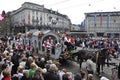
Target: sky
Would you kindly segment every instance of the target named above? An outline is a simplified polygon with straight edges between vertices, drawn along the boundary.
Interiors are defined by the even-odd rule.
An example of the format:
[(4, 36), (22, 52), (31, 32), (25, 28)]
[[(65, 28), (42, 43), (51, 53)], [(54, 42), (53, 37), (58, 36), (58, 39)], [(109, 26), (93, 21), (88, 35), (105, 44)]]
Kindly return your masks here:
[(120, 0), (0, 0), (0, 12), (2, 13), (3, 10), (5, 10), (5, 12), (12, 11), (17, 9), (21, 7), (21, 5), (25, 2), (30, 2), (35, 3), (40, 5), (44, 5), (45, 8), (51, 9), (55, 11), (58, 11), (59, 13), (67, 15), (70, 19), (73, 25), (74, 24), (79, 24), (83, 21), (85, 17), (84, 13), (95, 12), (107, 12), (116, 11), (120, 11)]

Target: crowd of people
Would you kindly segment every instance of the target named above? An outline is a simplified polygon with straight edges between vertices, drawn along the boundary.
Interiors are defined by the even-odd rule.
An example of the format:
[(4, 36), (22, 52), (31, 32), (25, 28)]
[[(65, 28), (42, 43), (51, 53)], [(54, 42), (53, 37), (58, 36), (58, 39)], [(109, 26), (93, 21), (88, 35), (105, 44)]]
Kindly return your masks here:
[(118, 53), (119, 55), (120, 52), (120, 40), (118, 39), (112, 39), (104, 38), (106, 39), (103, 38), (99, 39), (95, 38), (97, 39), (93, 39), (85, 38), (87, 39), (77, 38), (75, 41), (75, 46), (80, 46), (84, 49), (85, 48), (90, 48), (95, 49), (108, 48), (109, 50), (109, 54), (110, 52), (112, 56), (116, 57)]
[[(86, 65), (87, 63), (87, 71), (80, 71), (80, 73), (75, 73), (68, 70), (64, 68), (61, 68), (59, 62), (52, 60), (46, 56), (36, 56), (32, 53), (33, 54), (29, 54), (29, 50), (31, 49), (22, 49), (18, 46), (19, 47), (9, 46), (8, 41), (10, 39), (8, 39), (5, 41), (0, 42), (0, 80), (94, 80), (94, 75), (93, 75), (95, 71), (94, 72), (93, 67), (89, 68), (90, 64), (88, 63), (92, 63), (89, 57), (89, 60), (88, 58)], [(111, 52), (112, 51), (119, 51), (120, 45), (120, 41), (118, 40), (112, 40), (104, 39), (106, 40), (86, 39), (82, 39), (78, 38), (73, 40), (73, 37), (72, 39), (72, 45), (73, 45), (85, 48), (94, 48), (109, 47)], [(108, 79), (102, 79), (105, 77), (101, 77), (101, 80), (110, 80)], [(112, 47), (112, 50), (111, 49)]]
[(91, 74), (87, 75), (86, 72), (82, 71), (81, 73), (74, 73), (66, 69), (60, 67), (59, 63), (56, 62), (52, 60), (48, 59), (44, 56), (39, 56), (39, 57), (34, 55), (34, 54), (32, 55), (28, 53), (29, 51), (21, 49), (21, 48), (9, 46), (10, 45), (6, 42), (8, 41), (2, 41), (0, 44), (0, 53), (1, 51), (0, 58), (0, 80), (93, 80), (93, 75)]

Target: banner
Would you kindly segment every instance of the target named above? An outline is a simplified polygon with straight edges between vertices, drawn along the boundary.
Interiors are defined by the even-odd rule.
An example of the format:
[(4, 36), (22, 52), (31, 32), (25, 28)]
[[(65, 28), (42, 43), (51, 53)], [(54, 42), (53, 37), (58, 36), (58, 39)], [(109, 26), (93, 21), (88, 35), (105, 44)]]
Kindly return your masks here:
[(30, 14), (28, 14), (28, 23), (30, 26)]
[(102, 15), (100, 15), (100, 25), (102, 25)]
[(107, 18), (107, 27), (110, 27), (110, 15), (108, 15)]
[(40, 24), (42, 24), (42, 16), (40, 16)]
[(94, 27), (96, 27), (96, 14), (94, 14)]

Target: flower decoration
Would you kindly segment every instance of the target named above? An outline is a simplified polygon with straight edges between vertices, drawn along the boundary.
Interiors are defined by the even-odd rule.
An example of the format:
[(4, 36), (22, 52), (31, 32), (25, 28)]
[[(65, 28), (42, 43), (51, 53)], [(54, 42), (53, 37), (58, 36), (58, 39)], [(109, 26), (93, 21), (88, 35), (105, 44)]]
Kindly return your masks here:
[(44, 35), (43, 32), (39, 32), (38, 37), (42, 37)]
[(58, 31), (58, 32), (55, 33), (60, 37), (61, 36), (61, 32)]
[(19, 32), (17, 35), (20, 36), (23, 34)]
[(28, 37), (32, 37), (33, 33), (31, 32), (27, 32), (27, 35)]

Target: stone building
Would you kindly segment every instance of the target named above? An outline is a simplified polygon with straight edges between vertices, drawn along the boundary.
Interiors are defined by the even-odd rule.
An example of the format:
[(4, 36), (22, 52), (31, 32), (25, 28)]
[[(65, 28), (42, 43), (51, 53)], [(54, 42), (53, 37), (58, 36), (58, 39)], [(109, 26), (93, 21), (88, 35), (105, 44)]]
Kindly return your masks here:
[(115, 38), (118, 37), (116, 38), (120, 37), (120, 12), (95, 12), (91, 13), (85, 13), (85, 27), (87, 32), (89, 36), (99, 36), (104, 37), (102, 36)]
[(68, 31), (70, 30), (71, 22), (67, 15), (61, 14), (57, 11), (53, 11), (52, 9), (48, 9), (44, 7), (44, 5), (35, 4), (35, 3), (34, 3), (27, 2), (23, 3), (21, 7), (19, 9), (12, 11), (10, 15), (11, 15), (11, 18), (14, 25), (13, 26), (14, 30), (13, 28), (13, 32), (17, 31), (18, 33), (18, 31), (21, 32), (25, 32), (25, 28), (29, 29), (27, 30), (32, 29), (37, 29), (41, 30), (41, 29), (45, 30), (60, 31)]

